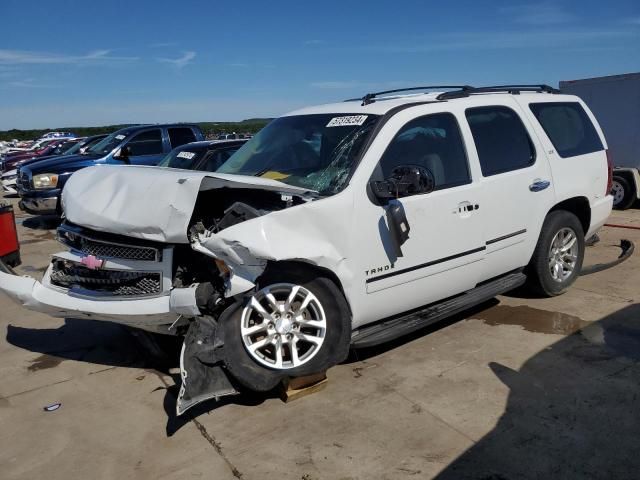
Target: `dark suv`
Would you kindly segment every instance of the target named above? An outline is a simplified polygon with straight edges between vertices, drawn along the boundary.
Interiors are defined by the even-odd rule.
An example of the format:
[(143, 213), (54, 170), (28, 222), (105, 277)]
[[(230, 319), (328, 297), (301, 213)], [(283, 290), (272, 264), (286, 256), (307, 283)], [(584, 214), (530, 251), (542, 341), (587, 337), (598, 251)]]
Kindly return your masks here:
[(164, 124), (162, 125), (141, 125), (124, 128), (109, 135), (82, 154), (53, 158), (19, 168), (17, 181), (18, 193), (21, 197), (20, 208), (32, 214), (61, 214), (60, 197), (65, 183), (74, 172), (85, 167), (101, 164), (118, 164), (155, 165), (168, 153), (177, 146), (205, 139), (198, 125), (188, 124)]

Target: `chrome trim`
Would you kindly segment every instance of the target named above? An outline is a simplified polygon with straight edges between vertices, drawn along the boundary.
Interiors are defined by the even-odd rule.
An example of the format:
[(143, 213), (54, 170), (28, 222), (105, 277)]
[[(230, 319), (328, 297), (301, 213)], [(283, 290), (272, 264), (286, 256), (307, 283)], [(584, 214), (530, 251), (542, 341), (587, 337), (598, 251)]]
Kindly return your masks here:
[(59, 242), (73, 250), (84, 253), (89, 253), (84, 251), (80, 245), (72, 243), (76, 240), (65, 238), (63, 234), (68, 234), (78, 239), (83, 239), (107, 246), (129, 248), (139, 250), (150, 250), (154, 251), (154, 259), (134, 259), (115, 256), (99, 255), (99, 258), (106, 259), (131, 260), (138, 261), (149, 261), (162, 262), (162, 251), (160, 248), (149, 246), (142, 246), (102, 240), (90, 235), (88, 235), (74, 231), (62, 225), (57, 230), (56, 237)]

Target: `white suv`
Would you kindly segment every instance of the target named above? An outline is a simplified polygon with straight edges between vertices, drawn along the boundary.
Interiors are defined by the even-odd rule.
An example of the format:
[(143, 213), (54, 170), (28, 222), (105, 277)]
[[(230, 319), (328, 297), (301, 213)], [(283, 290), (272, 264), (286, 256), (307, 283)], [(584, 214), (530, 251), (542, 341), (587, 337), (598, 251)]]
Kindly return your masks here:
[(130, 166), (98, 166), (75, 172), (64, 189), (63, 202), (66, 218), (57, 235), (71, 250), (55, 255), (41, 283), (31, 278), (0, 274), (0, 288), (30, 308), (57, 316), (110, 320), (149, 330), (185, 335), (182, 357), (183, 385), (178, 407), (179, 413), (202, 399), (234, 392), (236, 383), (255, 390), (269, 390), (285, 377), (320, 372), (345, 359), (350, 347), (370, 346), (402, 335), (526, 283), (549, 297), (566, 291), (581, 270), (585, 239), (602, 227), (612, 208), (611, 175), (604, 136), (591, 112), (580, 99), (543, 86), (408, 88), (441, 92), (410, 94), (396, 91), (370, 94), (361, 99), (299, 110), (274, 120), (213, 173)]

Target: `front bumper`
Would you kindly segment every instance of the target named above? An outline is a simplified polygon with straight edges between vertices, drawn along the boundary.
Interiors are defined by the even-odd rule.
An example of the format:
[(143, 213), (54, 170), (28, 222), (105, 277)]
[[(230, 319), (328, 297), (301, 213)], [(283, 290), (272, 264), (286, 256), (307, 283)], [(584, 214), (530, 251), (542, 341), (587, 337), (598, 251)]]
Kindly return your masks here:
[(23, 197), (19, 203), (20, 208), (28, 213), (39, 215), (57, 214), (58, 212), (57, 208), (58, 204), (58, 197)]
[(13, 195), (17, 195), (17, 189), (15, 179), (13, 180), (3, 180), (1, 181), (2, 187), (2, 191), (7, 194)]
[(0, 182), (2, 189), (5, 193), (13, 194), (13, 195), (17, 194), (17, 172), (14, 168), (14, 170), (7, 172), (0, 177)]
[(42, 283), (31, 277), (12, 274), (6, 269), (0, 269), (0, 290), (6, 294), (13, 300), (28, 309), (61, 318), (77, 318), (110, 321), (155, 332), (170, 333), (167, 328), (182, 315), (193, 315), (195, 311), (195, 288), (182, 288), (170, 290), (169, 294), (151, 298), (129, 299), (110, 299), (85, 297), (47, 285), (51, 267), (45, 273)]

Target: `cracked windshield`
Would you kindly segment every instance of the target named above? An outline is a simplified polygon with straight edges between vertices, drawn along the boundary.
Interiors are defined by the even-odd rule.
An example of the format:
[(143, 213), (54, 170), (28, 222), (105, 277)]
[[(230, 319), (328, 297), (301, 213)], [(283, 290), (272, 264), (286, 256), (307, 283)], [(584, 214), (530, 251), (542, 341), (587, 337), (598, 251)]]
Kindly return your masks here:
[(338, 114), (319, 114), (283, 117), (274, 120), (232, 156), (217, 172), (257, 176), (277, 180), (291, 185), (309, 189), (328, 195), (336, 193), (344, 187), (355, 167), (366, 139), (380, 118), (376, 115)]

